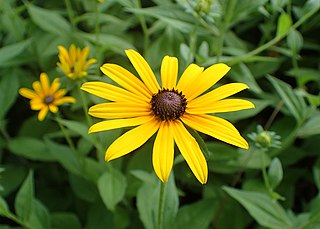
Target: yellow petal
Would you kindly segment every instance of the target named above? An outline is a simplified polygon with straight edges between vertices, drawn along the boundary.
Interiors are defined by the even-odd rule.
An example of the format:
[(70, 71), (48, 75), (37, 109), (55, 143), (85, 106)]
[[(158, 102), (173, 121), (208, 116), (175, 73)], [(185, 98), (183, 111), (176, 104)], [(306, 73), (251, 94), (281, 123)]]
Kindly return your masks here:
[(56, 99), (63, 97), (67, 92), (67, 90), (65, 89), (61, 89), (59, 90), (54, 94), (53, 95), (55, 98)]
[(58, 111), (58, 107), (52, 104), (49, 104), (49, 110), (54, 113), (56, 113)]
[(158, 130), (160, 123), (154, 119), (149, 122), (135, 128), (127, 132), (114, 141), (106, 151), (105, 160), (109, 161), (118, 158), (131, 152), (136, 149), (142, 145)]
[(76, 55), (77, 57), (76, 52), (76, 48), (74, 44), (71, 44), (69, 48), (69, 57), (72, 65), (73, 64), (76, 62)]
[(30, 102), (30, 105), (32, 110), (40, 110), (44, 107), (46, 106), (42, 101), (42, 100), (38, 98), (34, 98), (36, 99), (32, 99)]
[(44, 106), (40, 111), (38, 115), (38, 119), (39, 121), (43, 121), (46, 116), (48, 112), (48, 106)]
[(92, 133), (97, 132), (110, 130), (120, 128), (133, 126), (137, 126), (145, 123), (151, 121), (149, 120), (154, 119), (154, 117), (150, 115), (151, 116), (145, 116), (132, 118), (124, 119), (119, 119), (103, 121), (97, 123), (93, 125), (89, 128), (89, 133)]
[(194, 108), (202, 106), (204, 107), (207, 106), (212, 106), (213, 103), (217, 101), (225, 98), (235, 94), (249, 87), (245, 84), (241, 83), (231, 83), (219, 87), (201, 96), (196, 98), (188, 103), (188, 107), (192, 107)]
[(221, 118), (208, 115), (191, 115), (185, 114), (181, 119), (185, 124), (194, 129), (198, 131), (211, 136), (215, 138), (230, 144), (243, 148), (248, 149), (248, 144), (244, 138), (240, 134), (236, 128), (229, 122)]
[(115, 82), (117, 83), (124, 88), (133, 93), (141, 97), (145, 100), (150, 100), (152, 96), (152, 94), (146, 86), (135, 76), (130, 72), (118, 65), (114, 64), (105, 64), (100, 68), (103, 73), (109, 77)]
[(145, 98), (144, 102), (142, 98), (135, 94), (119, 87), (109, 84), (102, 82), (86, 82), (88, 83), (84, 83), (81, 87), (81, 89), (97, 96), (111, 101), (119, 101), (136, 103), (140, 104), (145, 102), (149, 103), (150, 101)]
[(45, 96), (44, 92), (39, 81), (34, 81), (36, 82), (33, 82), (32, 86), (34, 90), (38, 95), (38, 96), (43, 97)]
[(152, 94), (157, 93), (160, 88), (155, 76), (149, 65), (146, 61), (139, 53), (134, 50), (130, 49), (125, 51), (130, 61), (138, 73), (140, 77), (145, 84), (151, 92)]
[(61, 62), (62, 59), (69, 64), (70, 63), (69, 59), (69, 55), (67, 50), (66, 48), (62, 46), (58, 46), (59, 54), (59, 58)]
[(161, 122), (161, 124), (156, 137), (153, 148), (153, 153), (152, 158), (154, 170), (156, 174), (162, 182), (167, 182), (173, 165), (174, 157), (174, 142), (172, 130), (170, 126), (170, 122)]
[(219, 64), (215, 64), (206, 69), (205, 70), (202, 74), (198, 75), (198, 77), (194, 80), (195, 84), (190, 82), (190, 83), (184, 92), (188, 101), (190, 101), (194, 98), (195, 98), (204, 92), (212, 86), (222, 78), (230, 69), (230, 67), (224, 64), (220, 63)]
[(59, 89), (60, 85), (59, 78), (55, 78), (52, 83), (51, 86), (49, 94), (53, 95), (51, 94), (53, 94)]
[(19, 94), (23, 96), (24, 97), (29, 98), (27, 99), (32, 99), (38, 97), (38, 95), (32, 90), (26, 88), (23, 88), (19, 89)]
[(74, 103), (76, 102), (75, 98), (69, 96), (65, 96), (65, 97), (55, 99), (53, 103), (54, 105), (58, 106), (64, 103)]
[(171, 89), (173, 89), (176, 85), (177, 76), (178, 72), (178, 59), (175, 57), (164, 56), (161, 67), (161, 74), (162, 88)]
[(91, 107), (90, 108), (88, 113), (93, 116), (95, 117), (102, 118), (127, 118), (143, 116), (148, 116), (152, 114), (150, 104), (145, 105), (141, 105), (126, 103), (113, 102), (111, 103), (106, 103), (95, 105)]
[(40, 76), (40, 80), (42, 88), (45, 94), (48, 94), (50, 90), (50, 84), (48, 76), (46, 73), (41, 73)]
[(218, 113), (236, 111), (253, 108), (255, 107), (254, 104), (249, 101), (241, 99), (223, 99), (225, 100), (221, 100), (214, 102), (213, 102), (207, 106), (202, 106), (202, 104), (197, 104), (191, 105), (189, 103), (186, 112), (192, 114), (197, 114), (214, 113)]
[(181, 90), (187, 99), (189, 96), (187, 93), (186, 88), (191, 84), (193, 85), (194, 80), (198, 77), (200, 73), (202, 73), (204, 68), (199, 66), (195, 64), (190, 64), (186, 69), (182, 75), (177, 85), (177, 88), (180, 92)]
[(186, 161), (191, 170), (200, 183), (205, 184), (207, 181), (208, 174), (208, 170), (207, 163), (203, 154), (202, 153), (198, 144), (196, 141), (186, 129), (180, 121), (174, 121), (176, 122), (171, 122), (173, 131), (174, 139), (182, 155)]

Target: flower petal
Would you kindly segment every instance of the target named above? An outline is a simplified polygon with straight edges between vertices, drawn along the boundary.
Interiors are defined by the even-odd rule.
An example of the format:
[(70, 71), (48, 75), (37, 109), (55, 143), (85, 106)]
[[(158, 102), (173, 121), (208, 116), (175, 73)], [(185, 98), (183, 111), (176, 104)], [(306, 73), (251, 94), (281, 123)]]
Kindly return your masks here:
[(55, 78), (52, 83), (51, 86), (49, 94), (51, 94), (51, 95), (55, 93), (60, 87), (61, 83), (60, 85), (59, 78)]
[(120, 66), (115, 64), (105, 64), (99, 69), (106, 75), (121, 86), (131, 92), (145, 99), (149, 99), (150, 100), (153, 93), (151, 93), (147, 87), (135, 76), (132, 73)]
[(161, 124), (156, 137), (153, 148), (153, 153), (152, 158), (154, 170), (156, 174), (162, 182), (167, 182), (173, 165), (174, 157), (174, 143), (173, 134), (171, 128), (170, 122), (161, 122)]
[(203, 107), (208, 106), (212, 106), (212, 102), (213, 104), (214, 102), (225, 98), (235, 94), (249, 87), (245, 84), (241, 83), (230, 83), (225, 85), (224, 85), (217, 88), (201, 96), (196, 98), (188, 103), (189, 108), (190, 107), (194, 107), (203, 106)]
[(198, 131), (211, 136), (215, 138), (230, 144), (243, 148), (248, 149), (248, 144), (244, 138), (240, 134), (236, 128), (229, 122), (221, 118), (208, 115), (191, 115), (185, 114), (181, 119), (185, 124), (194, 129)]
[(204, 105), (200, 104), (188, 104), (188, 106), (186, 112), (192, 114), (197, 114), (214, 113), (218, 113), (236, 111), (253, 108), (255, 107), (254, 104), (249, 101), (241, 99), (223, 99), (225, 100), (221, 100)]
[(81, 89), (95, 95), (108, 100), (113, 101), (131, 102), (140, 104), (145, 102), (150, 103), (149, 99), (145, 98), (146, 97), (141, 97), (133, 93), (119, 87), (109, 84), (102, 82), (86, 82), (88, 83), (84, 83), (81, 87)]
[(199, 181), (200, 183), (205, 184), (207, 181), (208, 174), (208, 170), (207, 163), (203, 154), (202, 153), (198, 144), (196, 141), (186, 129), (180, 121), (174, 121), (176, 122), (172, 122), (172, 127), (173, 131), (174, 139), (182, 155), (186, 161), (195, 176)]
[(42, 108), (46, 106), (47, 105), (43, 103), (41, 99), (37, 98), (33, 98), (35, 99), (30, 100), (30, 106), (32, 110), (41, 110)]
[(160, 88), (155, 76), (149, 65), (146, 61), (139, 53), (134, 50), (130, 49), (125, 51), (130, 61), (138, 73), (140, 77), (147, 87), (151, 92), (153, 95), (153, 93), (157, 93)]
[(183, 94), (188, 98), (189, 96), (188, 91), (185, 89), (191, 84), (193, 84), (193, 81), (198, 77), (200, 73), (202, 73), (204, 68), (199, 66), (195, 64), (190, 64), (183, 73), (178, 82), (177, 87), (178, 90), (183, 92)]
[(48, 76), (46, 73), (42, 73), (41, 72), (40, 77), (41, 86), (45, 94), (49, 94), (50, 90), (50, 84)]
[(42, 98), (43, 96), (43, 99), (45, 95), (43, 90), (39, 81), (34, 81), (32, 85), (32, 86), (34, 90), (38, 95), (38, 96)]
[(151, 119), (155, 119), (154, 118), (153, 116), (141, 116), (143, 117), (139, 117), (124, 119), (119, 119), (103, 121), (97, 123), (93, 125), (89, 128), (89, 133), (92, 133), (97, 132), (110, 130), (120, 128), (134, 126), (142, 125), (143, 124), (150, 121)]
[(158, 129), (160, 125), (160, 122), (159, 122), (154, 119), (151, 121), (137, 127), (127, 132), (114, 141), (107, 150), (105, 156), (105, 160), (109, 161), (118, 158), (127, 154), (131, 152), (139, 147), (145, 143)]
[(58, 106), (64, 103), (74, 103), (76, 102), (75, 98), (69, 96), (65, 96), (67, 97), (58, 98), (54, 100), (53, 104), (57, 106)]
[(198, 96), (204, 92), (212, 86), (222, 78), (230, 69), (230, 67), (224, 64), (220, 63), (219, 64), (215, 64), (206, 69), (201, 74), (196, 77), (196, 86), (191, 81), (188, 86), (185, 90), (185, 94), (188, 101), (190, 101)]
[(40, 111), (38, 115), (38, 119), (39, 121), (43, 121), (47, 114), (49, 109), (48, 106), (44, 106)]
[(164, 56), (161, 66), (161, 74), (162, 88), (171, 89), (173, 89), (176, 85), (178, 70), (178, 59), (175, 57)]
[(95, 117), (102, 118), (127, 118), (143, 116), (148, 116), (152, 114), (150, 106), (152, 106), (150, 104), (142, 105), (133, 104), (127, 103), (111, 102), (113, 103), (105, 103), (92, 106), (89, 110), (89, 114)]
[(49, 110), (54, 113), (56, 113), (58, 111), (58, 107), (52, 104), (49, 104)]
[(31, 99), (38, 97), (38, 96), (34, 91), (27, 88), (22, 88), (20, 89), (19, 90), (19, 94), (26, 98)]

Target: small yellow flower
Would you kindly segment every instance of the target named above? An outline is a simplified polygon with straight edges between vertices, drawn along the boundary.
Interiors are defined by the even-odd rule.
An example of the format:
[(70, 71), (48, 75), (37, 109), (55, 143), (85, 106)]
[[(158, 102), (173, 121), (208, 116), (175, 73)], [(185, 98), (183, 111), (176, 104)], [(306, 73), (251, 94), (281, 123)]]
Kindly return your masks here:
[(73, 80), (79, 79), (87, 75), (87, 70), (89, 66), (96, 62), (96, 59), (92, 58), (87, 61), (88, 53), (89, 51), (88, 46), (81, 50), (78, 46), (77, 48), (74, 44), (71, 44), (69, 48), (69, 52), (65, 47), (61, 46), (58, 46), (59, 52), (59, 58), (60, 62), (57, 63), (57, 65), (64, 73), (66, 75)]
[(89, 114), (95, 117), (109, 119), (92, 125), (89, 130), (90, 133), (125, 127), (136, 126), (115, 140), (106, 151), (105, 159), (108, 161), (126, 155), (141, 146), (153, 135), (157, 132), (153, 148), (152, 160), (155, 172), (162, 182), (167, 182), (173, 165), (174, 155), (174, 143), (175, 143), (195, 176), (203, 184), (207, 182), (208, 170), (206, 160), (197, 142), (187, 130), (185, 125), (198, 131), (230, 144), (247, 149), (248, 144), (235, 127), (230, 122), (210, 114), (236, 111), (255, 107), (252, 103), (246, 100), (238, 99), (225, 99), (228, 97), (249, 87), (244, 83), (230, 83), (205, 93), (212, 86), (217, 82), (229, 71), (230, 67), (221, 63), (213, 65), (206, 69), (194, 64), (190, 64), (177, 82), (178, 68), (178, 60), (174, 57), (164, 56), (161, 67), (161, 77), (162, 85), (161, 88), (152, 70), (144, 58), (134, 50), (127, 50), (126, 54), (140, 76), (141, 80), (125, 69), (115, 64), (104, 64), (101, 68), (102, 72), (116, 82), (120, 87), (101, 82), (88, 82), (83, 84), (81, 89), (112, 102), (95, 105), (89, 109)]
[(30, 105), (32, 110), (40, 110), (38, 117), (39, 121), (43, 120), (47, 114), (49, 110), (55, 114), (58, 110), (58, 106), (64, 103), (75, 103), (75, 98), (68, 96), (64, 96), (68, 91), (64, 89), (59, 89), (60, 87), (59, 79), (55, 78), (51, 85), (49, 81), (47, 73), (40, 73), (40, 81), (35, 81), (32, 86), (34, 91), (30, 89), (26, 88), (19, 89), (19, 94), (29, 99), (30, 99)]

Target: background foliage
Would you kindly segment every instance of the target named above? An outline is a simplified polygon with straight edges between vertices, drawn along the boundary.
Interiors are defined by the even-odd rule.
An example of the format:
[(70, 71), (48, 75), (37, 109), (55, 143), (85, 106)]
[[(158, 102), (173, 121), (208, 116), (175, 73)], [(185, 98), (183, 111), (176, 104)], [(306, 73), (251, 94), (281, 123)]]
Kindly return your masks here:
[[(108, 81), (107, 77), (102, 77), (98, 67), (107, 62), (117, 63), (133, 70), (123, 52), (128, 48), (137, 49), (145, 56), (154, 70), (158, 72), (162, 57), (167, 54), (179, 57), (179, 70), (184, 69), (191, 61), (206, 67), (217, 62), (227, 63), (233, 68), (221, 82), (244, 82), (251, 88), (239, 96), (252, 100), (257, 109), (222, 115), (234, 123), (250, 143), (250, 149), (246, 151), (232, 147), (203, 135), (202, 147), (206, 154), (210, 171), (208, 184), (202, 186), (197, 182), (180, 156), (176, 157), (174, 169), (166, 188), (164, 224), (166, 228), (246, 228), (303, 229), (320, 228), (320, 159), (320, 113), (318, 108), (320, 104), (319, 90), (320, 86), (320, 27), (319, 0), (190, 0), (162, 1), (116, 0), (96, 1), (90, 0), (40, 1), (2, 0), (0, 6), (0, 164), (0, 228), (60, 229), (139, 228), (155, 228), (160, 181), (155, 177), (151, 164), (151, 153), (152, 141), (129, 155), (106, 164), (103, 160), (104, 149), (125, 130), (114, 130), (92, 135), (87, 135), (88, 123), (83, 112), (77, 83), (72, 82), (56, 67), (59, 44), (68, 47), (72, 42), (81, 47), (89, 46), (91, 57), (97, 58), (98, 62), (91, 70), (87, 79)], [(62, 108), (59, 122), (72, 137), (77, 153), (68, 146), (58, 125), (49, 115), (44, 122), (37, 121), (36, 112), (30, 110), (28, 101), (17, 94), (19, 87), (30, 87), (33, 81), (37, 80), (41, 72), (47, 72), (51, 78), (60, 77), (63, 84), (77, 100), (76, 104)], [(97, 99), (86, 94), (88, 103)], [(102, 148), (96, 142), (102, 142)]]

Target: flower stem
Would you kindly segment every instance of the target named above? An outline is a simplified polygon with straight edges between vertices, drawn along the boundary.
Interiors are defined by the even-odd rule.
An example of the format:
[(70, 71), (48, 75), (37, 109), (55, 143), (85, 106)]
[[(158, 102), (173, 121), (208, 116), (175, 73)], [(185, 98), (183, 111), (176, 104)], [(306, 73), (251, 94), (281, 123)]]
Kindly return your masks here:
[(165, 197), (164, 199), (165, 193), (165, 189), (166, 183), (161, 182), (160, 191), (159, 199), (158, 212), (158, 222), (157, 229), (163, 229), (163, 223), (164, 207), (164, 203)]
[(78, 152), (77, 151), (75, 146), (73, 142), (70, 137), (70, 136), (67, 132), (65, 128), (60, 122), (59, 118), (57, 114), (54, 115), (55, 120), (58, 124), (58, 125), (60, 128), (62, 132), (63, 133), (66, 140), (69, 146), (74, 153)]
[[(93, 123), (91, 118), (88, 113), (88, 103), (86, 98), (83, 92), (80, 88), (81, 87), (80, 82), (78, 82), (77, 89), (80, 96), (81, 101), (83, 110), (84, 113), (87, 121), (88, 126), (91, 126), (92, 124)], [(97, 149), (99, 153), (99, 155), (103, 155), (104, 153), (103, 147), (102, 147), (100, 142), (96, 135), (93, 135), (94, 144)], [(98, 159), (102, 157), (98, 156)]]

